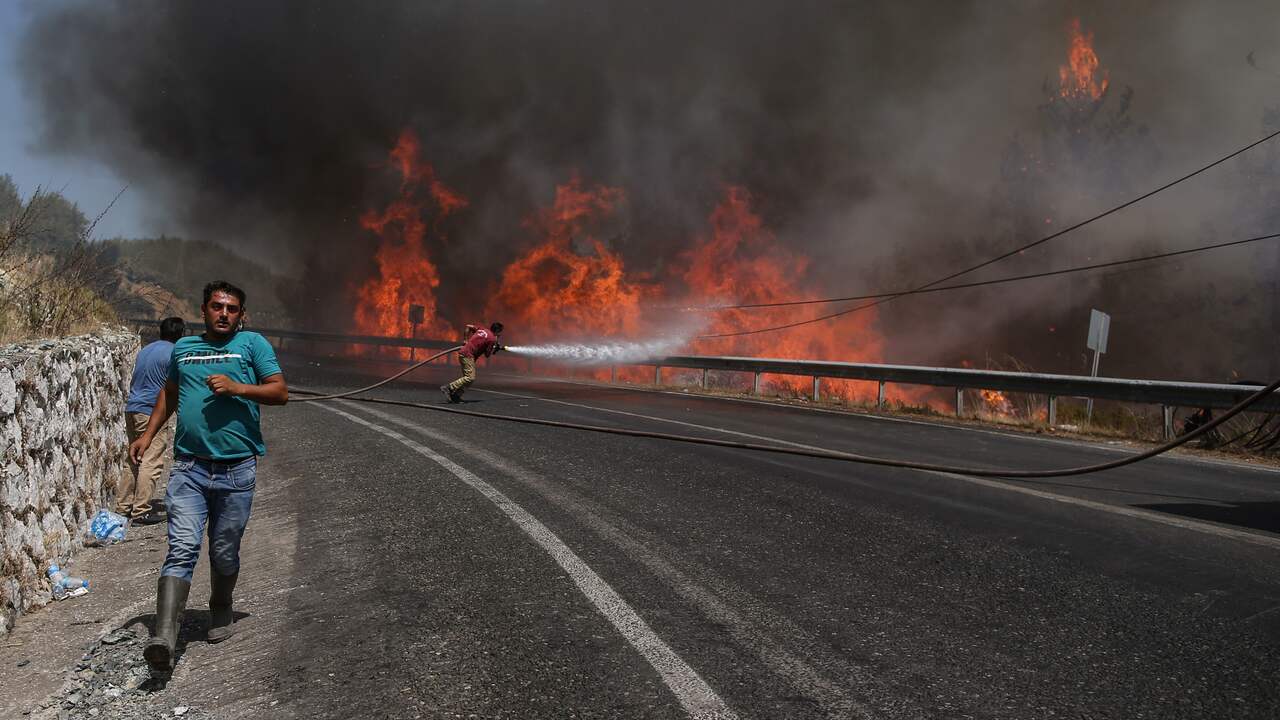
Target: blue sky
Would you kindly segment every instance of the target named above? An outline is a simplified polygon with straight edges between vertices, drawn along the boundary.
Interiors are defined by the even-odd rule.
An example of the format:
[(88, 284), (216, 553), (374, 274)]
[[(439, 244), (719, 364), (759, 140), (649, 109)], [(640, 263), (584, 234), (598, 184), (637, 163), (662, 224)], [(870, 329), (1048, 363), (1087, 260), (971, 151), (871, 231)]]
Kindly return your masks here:
[[(20, 39), (29, 22), (35, 3), (28, 0), (0, 0), (0, 174), (11, 174), (25, 198), (37, 185), (60, 191), (76, 203), (90, 219), (102, 212), (126, 183), (101, 164), (75, 159), (54, 157), (37, 151), (39, 121), (36, 111), (23, 95), (17, 72), (16, 56)], [(95, 235), (102, 238), (117, 236), (133, 237), (162, 232), (164, 228), (146, 226), (143, 220), (142, 199), (137, 191), (129, 190), (100, 222)]]

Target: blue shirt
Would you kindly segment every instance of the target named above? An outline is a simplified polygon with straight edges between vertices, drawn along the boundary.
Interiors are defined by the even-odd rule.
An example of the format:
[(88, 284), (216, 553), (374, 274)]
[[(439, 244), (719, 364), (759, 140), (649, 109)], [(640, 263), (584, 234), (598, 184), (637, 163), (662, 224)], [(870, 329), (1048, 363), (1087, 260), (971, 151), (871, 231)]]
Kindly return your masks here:
[(225, 375), (237, 383), (256, 385), (266, 378), (281, 372), (274, 350), (265, 338), (251, 331), (239, 331), (226, 341), (208, 342), (201, 336), (191, 336), (180, 339), (173, 348), (167, 378), (178, 385), (178, 402), (175, 441), (175, 455), (190, 455), (220, 461), (243, 459), (253, 455), (264, 455), (266, 451), (260, 432), (258, 403), (249, 399), (229, 395), (217, 396), (206, 384), (206, 378), (215, 374)]
[(150, 415), (154, 408), (158, 394), (166, 383), (170, 356), (174, 347), (173, 343), (163, 340), (159, 340), (149, 344), (140, 350), (136, 359), (126, 406), (126, 412)]

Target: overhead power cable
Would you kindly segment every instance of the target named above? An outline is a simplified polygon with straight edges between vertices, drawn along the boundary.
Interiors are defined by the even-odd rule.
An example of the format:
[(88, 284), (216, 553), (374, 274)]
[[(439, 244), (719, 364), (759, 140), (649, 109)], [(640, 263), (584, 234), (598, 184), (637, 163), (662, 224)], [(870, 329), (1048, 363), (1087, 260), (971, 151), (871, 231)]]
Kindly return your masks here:
[(1192, 254), (1280, 238), (1280, 233), (1276, 233), (1237, 240), (1125, 259), (981, 281), (938, 286), (920, 289), (841, 297), (790, 301), (711, 306), (691, 309), (702, 311), (719, 311), (735, 309), (753, 309), (830, 303), (906, 296), (980, 287), (1083, 272)]
[(1260, 145), (1280, 135), (1280, 129), (1171, 181), (1118, 205), (1036, 240), (1000, 254), (984, 261), (912, 289), (834, 313), (782, 325), (728, 333), (700, 335), (696, 339), (708, 339), (732, 337), (772, 332), (824, 321), (886, 303), (896, 298), (930, 288), (991, 265), (1032, 248), (1053, 240), (1118, 212), (1203, 173)]

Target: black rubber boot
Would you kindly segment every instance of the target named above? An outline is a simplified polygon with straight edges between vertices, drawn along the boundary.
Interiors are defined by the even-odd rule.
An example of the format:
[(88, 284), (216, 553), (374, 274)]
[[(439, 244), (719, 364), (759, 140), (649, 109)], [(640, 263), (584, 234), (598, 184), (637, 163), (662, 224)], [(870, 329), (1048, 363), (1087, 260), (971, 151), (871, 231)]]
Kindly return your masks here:
[(190, 588), (190, 582), (181, 578), (163, 575), (158, 581), (155, 632), (144, 649), (144, 657), (151, 667), (153, 675), (167, 677), (171, 674), (175, 664), (177, 642), (182, 614), (185, 608)]
[(224, 575), (212, 570), (211, 575), (211, 592), (209, 604), (211, 622), (207, 637), (208, 643), (215, 643), (223, 641), (233, 634), (234, 620), (232, 609), (232, 597), (239, 573)]

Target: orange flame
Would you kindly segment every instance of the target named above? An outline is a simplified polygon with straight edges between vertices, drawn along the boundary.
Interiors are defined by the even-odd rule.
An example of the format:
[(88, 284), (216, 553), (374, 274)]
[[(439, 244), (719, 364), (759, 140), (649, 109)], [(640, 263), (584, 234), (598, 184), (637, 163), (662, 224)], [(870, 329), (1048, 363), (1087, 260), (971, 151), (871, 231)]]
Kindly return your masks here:
[[(774, 302), (818, 292), (810, 275), (810, 260), (781, 244), (752, 207), (751, 194), (744, 188), (730, 186), (709, 216), (709, 229), (668, 269), (666, 284), (626, 270), (622, 257), (609, 246), (602, 233), (626, 199), (622, 188), (586, 185), (577, 177), (557, 188), (553, 202), (525, 221), (538, 243), (506, 267), (481, 316), (466, 319), (484, 321), (500, 319), (518, 332), (521, 342), (583, 338), (644, 338), (658, 327), (656, 319), (644, 317), (649, 301), (674, 298), (673, 288), (683, 284), (690, 299), (701, 304)], [(375, 275), (355, 290), (355, 327), (361, 333), (400, 336), (409, 334), (408, 308), (412, 303), (424, 306), (425, 321), (418, 331), (421, 337), (452, 337), (456, 331), (439, 316), (435, 293), (442, 279), (428, 252), (428, 241), (443, 242), (440, 221), (467, 206), (467, 199), (440, 181), (431, 165), (421, 159), (421, 144), (411, 132), (405, 131), (390, 154), (390, 164), (400, 177), (399, 197), (382, 210), (365, 212), (360, 225), (379, 237)], [(687, 350), (700, 353), (875, 362), (882, 360), (884, 340), (874, 328), (876, 314), (868, 310), (829, 321), (776, 332), (694, 340)], [(782, 324), (804, 318), (791, 307), (717, 312), (707, 334), (722, 334)], [(875, 384), (828, 380), (823, 383), (823, 395), (863, 400), (875, 397)], [(810, 379), (778, 376), (765, 380), (771, 390), (807, 395), (812, 388)], [(892, 398), (918, 402), (928, 394), (897, 389)], [(623, 370), (623, 377), (645, 377), (639, 368)]]
[(1093, 38), (1092, 30), (1087, 35), (1082, 32), (1079, 19), (1072, 19), (1068, 29), (1070, 44), (1067, 64), (1060, 66), (1060, 94), (1065, 100), (1096, 101), (1102, 98), (1109, 85), (1108, 73), (1103, 70), (1099, 76), (1099, 60), (1092, 46)]
[[(543, 241), (505, 268), (499, 289), (488, 304), (487, 317), (504, 317), (504, 323), (518, 328), (522, 339), (536, 340), (593, 337), (637, 336), (642, 330), (641, 302), (656, 295), (658, 288), (641, 278), (628, 278), (622, 258), (595, 235), (598, 226), (613, 215), (626, 194), (619, 188), (600, 186), (588, 189), (576, 178), (557, 188), (553, 204), (525, 223)], [(586, 251), (575, 250), (575, 246), (590, 246)]]
[[(410, 304), (424, 306), (424, 322), (418, 329), (418, 335), (424, 337), (450, 337), (456, 333), (438, 316), (435, 291), (440, 282), (439, 270), (430, 259), (426, 246), (429, 231), (424, 205), (434, 205), (434, 227), (445, 217), (467, 206), (467, 199), (437, 179), (433, 166), (421, 160), (421, 146), (417, 137), (406, 129), (390, 154), (392, 165), (399, 173), (401, 180), (399, 197), (381, 212), (368, 211), (360, 219), (361, 226), (379, 237), (379, 246), (374, 258), (379, 272), (356, 289), (355, 329), (362, 334), (408, 337), (413, 329), (408, 318)], [(396, 349), (396, 353), (408, 357), (409, 350)]]
[(995, 414), (1005, 416), (1012, 416), (1014, 411), (1011, 403), (1004, 393), (992, 390), (980, 390), (979, 393), (987, 407)]
[[(751, 207), (752, 197), (745, 188), (730, 186), (710, 217), (710, 235), (700, 240), (685, 256), (687, 267), (682, 275), (687, 286), (702, 302), (765, 303), (793, 299), (810, 294), (809, 259), (782, 246)], [(874, 329), (875, 311), (861, 311), (832, 320), (769, 333), (703, 339), (694, 343), (698, 353), (716, 355), (738, 355), (792, 359), (820, 359), (859, 362), (877, 362), (882, 359), (883, 339)], [(750, 329), (782, 325), (802, 319), (792, 307), (745, 310), (727, 310), (716, 313), (707, 335), (725, 335)], [(823, 380), (822, 394), (838, 396), (846, 400), (874, 398), (875, 386), (851, 381)], [(778, 376), (767, 379), (772, 390), (806, 395), (812, 390), (811, 379)], [(906, 396), (895, 392), (896, 400)]]

